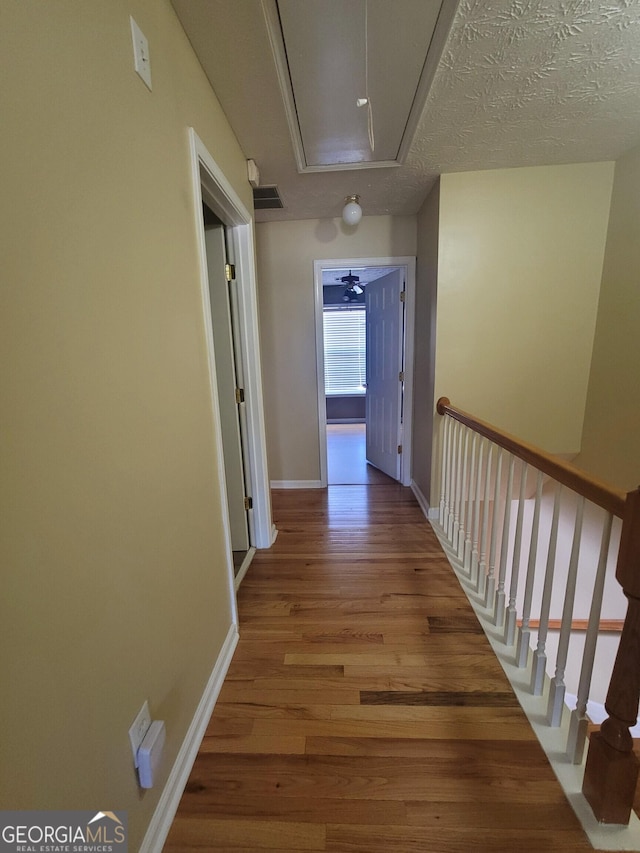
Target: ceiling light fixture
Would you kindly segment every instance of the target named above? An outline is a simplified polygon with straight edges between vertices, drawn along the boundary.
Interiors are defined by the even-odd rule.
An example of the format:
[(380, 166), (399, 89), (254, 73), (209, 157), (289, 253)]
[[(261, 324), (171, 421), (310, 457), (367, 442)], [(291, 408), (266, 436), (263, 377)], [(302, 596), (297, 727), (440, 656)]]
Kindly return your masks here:
[(359, 195), (354, 195), (346, 197), (342, 215), (343, 221), (348, 225), (354, 226), (358, 224), (362, 217), (362, 209), (359, 203), (360, 199)]

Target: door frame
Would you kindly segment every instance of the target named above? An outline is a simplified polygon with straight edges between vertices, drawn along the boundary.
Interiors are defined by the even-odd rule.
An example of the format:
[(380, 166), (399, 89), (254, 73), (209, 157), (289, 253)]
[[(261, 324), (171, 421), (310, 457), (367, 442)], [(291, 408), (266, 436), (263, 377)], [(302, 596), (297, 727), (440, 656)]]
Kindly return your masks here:
[(402, 454), (400, 470), (400, 482), (407, 487), (411, 484), (413, 386), (414, 382), (413, 360), (414, 356), (414, 328), (416, 273), (416, 258), (411, 256), (400, 257), (328, 259), (314, 260), (315, 319), (316, 333), (316, 367), (318, 402), (318, 431), (320, 455), (320, 487), (326, 487), (328, 483), (326, 406), (324, 388), (323, 290), (322, 273), (326, 269), (364, 267), (397, 267), (404, 268), (405, 276), (405, 299), (403, 348), (404, 380), (402, 435)]
[(241, 412), (245, 404), (236, 400), (236, 388), (244, 388), (244, 380), (239, 371), (240, 354), (235, 352), (240, 336), (239, 329), (234, 330), (231, 303), (231, 287), (233, 283), (227, 280), (225, 265), (232, 262), (227, 255), (226, 227), (222, 224), (207, 225), (205, 216), (205, 240), (208, 266), (211, 319), (216, 367), (217, 386), (220, 409), (224, 462), (225, 480), (227, 491), (232, 550), (246, 552), (251, 548), (248, 512), (244, 499), (252, 494), (245, 471), (247, 463), (244, 447), (246, 440), (246, 422), (241, 421)]
[[(210, 378), (210, 390), (216, 451), (219, 460), (223, 459), (214, 349), (210, 317), (209, 286), (202, 207), (203, 199), (225, 225), (230, 252), (235, 265), (238, 284), (239, 329), (240, 335), (239, 347), (243, 363), (247, 424), (247, 444), (245, 452), (253, 506), (248, 512), (250, 545), (259, 548), (269, 548), (275, 540), (276, 532), (272, 519), (267, 458), (259, 341), (253, 218), (192, 126), (188, 131), (191, 165), (192, 190), (204, 329)], [(219, 472), (219, 482), (223, 513), (223, 523), (233, 588), (233, 569), (226, 489), (223, 472)]]

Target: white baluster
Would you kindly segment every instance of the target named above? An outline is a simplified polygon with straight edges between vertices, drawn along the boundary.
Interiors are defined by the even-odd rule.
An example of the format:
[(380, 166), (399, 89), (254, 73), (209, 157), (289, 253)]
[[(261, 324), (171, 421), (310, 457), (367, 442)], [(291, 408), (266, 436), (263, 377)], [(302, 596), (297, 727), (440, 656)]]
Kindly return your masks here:
[[(469, 472), (469, 500), (468, 517), (472, 518), (472, 501), (475, 490), (475, 482), (476, 460), (477, 445), (479, 438), (478, 434), (474, 432), (472, 440), (470, 469)], [(472, 538), (471, 524), (467, 524), (466, 534), (464, 548), (464, 568), (470, 572), (471, 562)]]
[(505, 628), (504, 641), (506, 645), (512, 645), (515, 641), (515, 634), (517, 615), (516, 601), (519, 581), (522, 544), (522, 535), (526, 490), (527, 473), (528, 467), (523, 461), (520, 468), (520, 485), (516, 527), (514, 543), (508, 605), (505, 615)]
[(484, 488), (480, 556), (478, 571), (478, 576), (476, 586), (476, 592), (483, 597), (485, 592), (487, 573), (487, 558), (488, 528), (491, 466), (493, 446), (492, 442), (488, 442), (484, 480)]
[(448, 454), (447, 477), (447, 504), (445, 516), (445, 524), (444, 529), (446, 537), (448, 538), (449, 530), (452, 525), (453, 515), (453, 473), (456, 423), (455, 420), (451, 419), (450, 430)]
[(549, 618), (554, 575), (558, 533), (559, 516), (562, 486), (558, 483), (556, 489), (548, 549), (538, 634), (537, 647), (533, 655), (531, 685), (530, 689), (533, 695), (541, 695), (543, 691), (546, 662), (546, 641), (548, 633)]
[(471, 563), (470, 576), (472, 582), (477, 581), (478, 566), (479, 560), (479, 523), (482, 470), (482, 463), (484, 442), (481, 438), (479, 442), (476, 474), (473, 522)]
[(467, 505), (468, 501), (467, 490), (468, 451), (469, 443), (469, 436), (470, 430), (465, 427), (464, 434), (463, 466), (462, 473), (461, 505), (460, 516), (460, 524), (458, 534), (458, 541), (453, 543), (457, 546), (457, 555), (459, 560), (463, 561), (464, 557), (465, 529), (465, 524), (467, 524)]
[(452, 441), (450, 459), (450, 472), (449, 476), (450, 492), (449, 511), (446, 531), (447, 539), (451, 541), (453, 533), (455, 494), (457, 455), (457, 440), (459, 423), (454, 420), (452, 430)]
[(447, 505), (448, 496), (447, 491), (447, 474), (448, 452), (448, 442), (451, 418), (444, 415), (442, 423), (442, 451), (441, 474), (441, 486), (439, 512), (439, 523), (441, 528), (444, 528), (445, 516), (445, 509)]
[(507, 556), (508, 548), (513, 484), (514, 472), (514, 457), (510, 455), (506, 497), (505, 502), (504, 513), (498, 582), (498, 586), (495, 599), (494, 614), (494, 624), (500, 628), (504, 626), (505, 602), (505, 587)]
[(493, 508), (490, 543), (489, 568), (488, 568), (484, 602), (485, 608), (493, 607), (495, 597), (496, 581), (495, 574), (497, 543), (497, 537), (499, 513), (498, 511), (502, 473), (502, 456), (503, 452), (502, 448), (498, 447), (497, 454), (495, 478)]
[(593, 670), (598, 634), (611, 532), (613, 516), (608, 512), (605, 517), (598, 565), (596, 575), (582, 662), (576, 707), (571, 714), (567, 748), (567, 756), (575, 764), (580, 764), (582, 761), (588, 727), (587, 706)]
[(572, 549), (567, 580), (556, 664), (555, 674), (551, 681), (547, 718), (548, 725), (555, 727), (560, 725), (564, 703), (565, 685), (564, 680), (571, 630), (581, 538), (583, 514), (585, 499), (581, 495), (578, 499)]
[(523, 605), (522, 625), (518, 635), (518, 641), (516, 653), (516, 664), (519, 668), (523, 668), (527, 665), (530, 643), (530, 621), (536, 566), (540, 515), (543, 481), (543, 473), (538, 470), (535, 502), (531, 534), (528, 564)]
[(457, 455), (454, 508), (454, 520), (451, 540), (454, 550), (457, 550), (458, 537), (459, 533), (460, 513), (462, 485), (462, 466), (463, 433), (466, 427), (459, 423), (456, 451)]

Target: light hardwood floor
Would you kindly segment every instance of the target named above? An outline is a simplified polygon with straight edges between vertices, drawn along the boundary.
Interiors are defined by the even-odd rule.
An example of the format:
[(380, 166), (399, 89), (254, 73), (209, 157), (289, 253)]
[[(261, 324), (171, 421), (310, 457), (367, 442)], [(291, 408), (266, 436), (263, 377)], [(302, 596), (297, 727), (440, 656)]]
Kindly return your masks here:
[(366, 428), (363, 424), (327, 424), (327, 457), (328, 479), (329, 485), (359, 484), (392, 484), (394, 480), (370, 464), (366, 460)]
[(272, 550), (257, 552), (239, 592), (240, 641), (165, 847), (166, 853), (194, 851), (360, 851), (366, 853), (505, 851), (590, 851), (590, 847), (443, 554), (410, 491), (398, 485), (330, 487), (326, 490), (276, 492), (272, 498), (279, 535)]

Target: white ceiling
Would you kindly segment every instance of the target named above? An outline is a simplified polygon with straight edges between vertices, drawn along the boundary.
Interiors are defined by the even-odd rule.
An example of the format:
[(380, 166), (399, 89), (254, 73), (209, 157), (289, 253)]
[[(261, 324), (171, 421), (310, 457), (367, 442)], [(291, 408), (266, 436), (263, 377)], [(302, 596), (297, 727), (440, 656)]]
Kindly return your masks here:
[[(171, 0), (246, 155), (259, 165), (262, 185), (276, 183), (285, 206), (279, 211), (256, 211), (257, 221), (339, 217), (346, 195), (358, 192), (365, 215), (416, 213), (438, 174), (447, 172), (615, 159), (640, 142), (640, 0), (461, 0), (410, 149), (404, 165), (381, 169), (364, 169), (306, 174), (298, 173), (261, 0)], [(369, 66), (375, 65), (377, 47), (370, 45)], [(393, 6), (396, 0), (368, 0), (372, 3)], [(323, 109), (331, 109), (331, 91), (327, 91)], [(352, 5), (366, 0), (345, 0)]]

